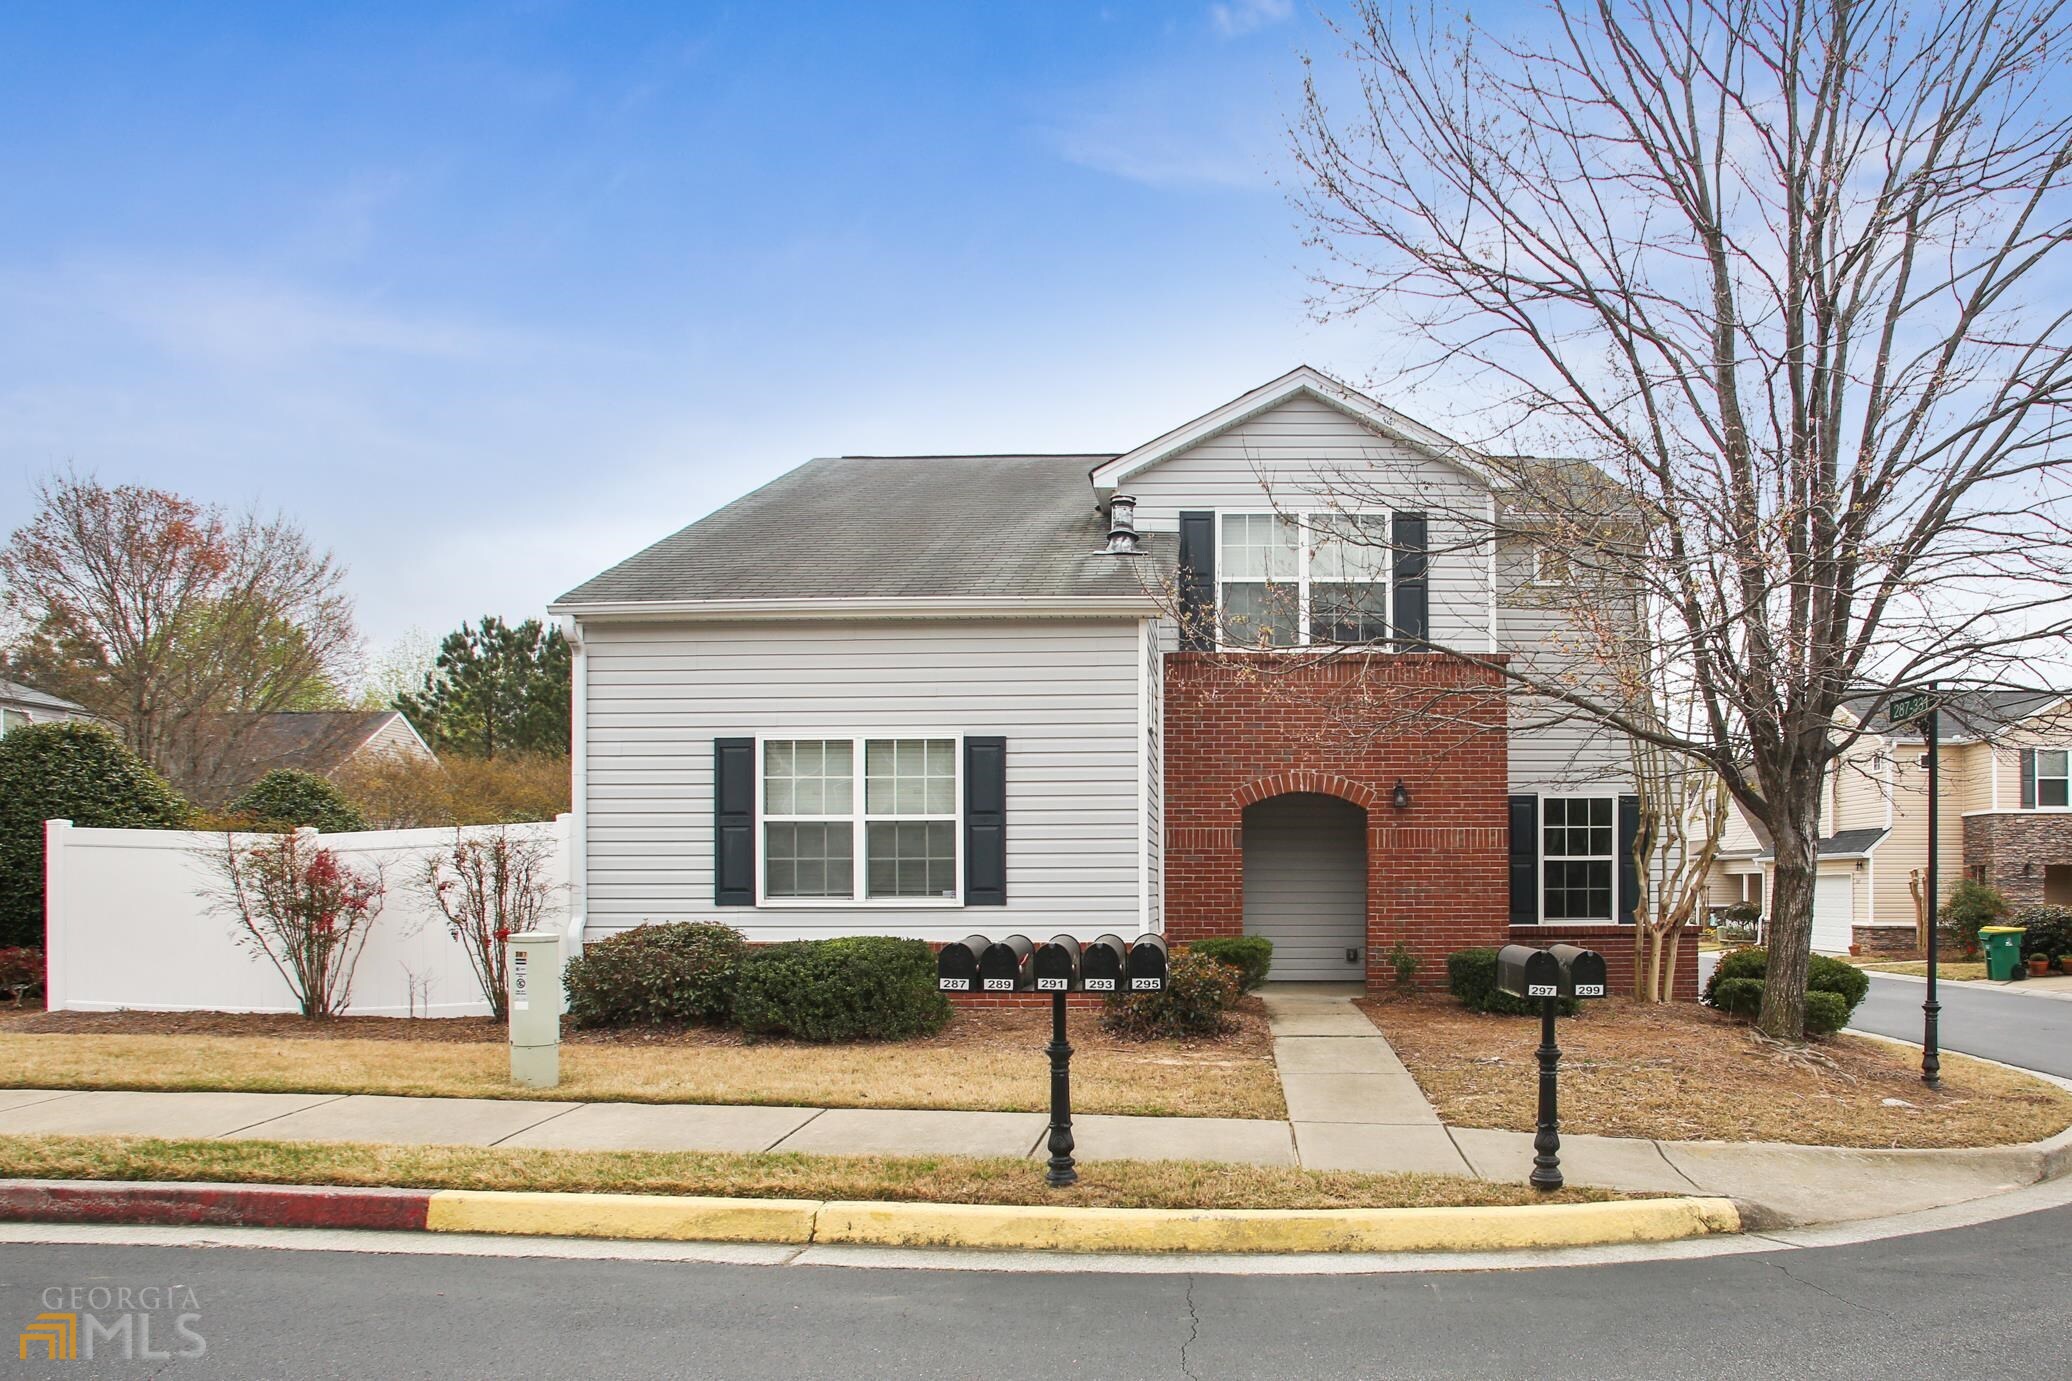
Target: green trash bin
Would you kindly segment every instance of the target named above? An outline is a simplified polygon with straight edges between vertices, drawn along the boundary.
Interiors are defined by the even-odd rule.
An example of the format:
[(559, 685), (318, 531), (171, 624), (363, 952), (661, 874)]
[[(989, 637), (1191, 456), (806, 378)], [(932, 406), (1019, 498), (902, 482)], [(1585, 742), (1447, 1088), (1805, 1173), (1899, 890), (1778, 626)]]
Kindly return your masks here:
[(2021, 942), (2025, 931), (2022, 927), (2008, 926), (1987, 926), (1980, 929), (1979, 934), (1985, 957), (1989, 979), (1996, 981), (2010, 981), (2022, 976)]

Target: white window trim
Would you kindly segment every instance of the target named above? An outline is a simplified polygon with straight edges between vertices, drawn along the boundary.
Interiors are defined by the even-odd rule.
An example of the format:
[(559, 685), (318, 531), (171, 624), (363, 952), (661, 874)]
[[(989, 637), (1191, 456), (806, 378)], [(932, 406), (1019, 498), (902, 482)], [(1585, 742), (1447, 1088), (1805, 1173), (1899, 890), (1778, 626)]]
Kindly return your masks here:
[[(756, 908), (778, 910), (855, 909), (954, 909), (964, 907), (965, 841), (964, 735), (957, 732), (935, 729), (878, 728), (864, 731), (806, 730), (754, 737), (754, 859)], [(953, 833), (955, 897), (874, 898), (866, 895), (868, 871), (865, 756), (867, 742), (914, 739), (948, 740), (952, 742), (954, 815)], [(852, 743), (852, 807), (849, 816), (852, 832), (852, 891), (849, 897), (774, 898), (766, 896), (765, 756), (768, 743), (844, 741)], [(940, 822), (944, 816), (876, 817)], [(779, 821), (795, 818), (811, 820), (815, 817), (779, 817)]]
[[(2041, 814), (2059, 814), (2072, 813), (2072, 748), (2048, 747), (2038, 746), (2028, 750), (2036, 755), (2036, 765), (2033, 777), (2033, 785), (2037, 804), (2023, 809), (2022, 813)], [(2041, 754), (2048, 752), (2065, 752), (2067, 756), (2067, 771), (2063, 779), (2054, 774), (2047, 779), (2052, 781), (2065, 780), (2067, 785), (2068, 804), (2062, 806), (2042, 804), (2042, 785), (2046, 778), (2042, 771)]]
[[(1372, 651), (1377, 644), (1342, 645), (1333, 643), (1318, 644), (1311, 641), (1310, 599), (1312, 543), (1305, 528), (1312, 519), (1329, 517), (1378, 517), (1387, 521), (1389, 538), (1392, 543), (1394, 510), (1338, 508), (1282, 509), (1231, 508), (1214, 510), (1215, 546), (1215, 603), (1219, 651), (1261, 652), (1291, 652), (1315, 647), (1338, 648), (1348, 651)], [(1224, 588), (1229, 583), (1275, 583), (1265, 578), (1229, 577), (1224, 538), (1225, 517), (1263, 517), (1291, 519), (1297, 523), (1297, 642), (1287, 645), (1265, 647), (1225, 641)], [(1325, 583), (1367, 583), (1381, 588), (1383, 628), (1394, 629), (1394, 560), (1392, 547), (1387, 567), (1381, 574), (1363, 582), (1338, 581)], [(1386, 647), (1391, 639), (1384, 637), (1381, 645)]]
[[(1619, 792), (1599, 790), (1540, 792), (1535, 831), (1537, 925), (1593, 927), (1620, 925), (1617, 916), (1619, 901), (1618, 804)], [(1550, 860), (1545, 849), (1547, 801), (1556, 799), (1565, 801), (1586, 800), (1604, 800), (1610, 802), (1612, 815), (1612, 851), (1607, 855), (1557, 855), (1559, 861), (1608, 861), (1611, 866), (1611, 907), (1613, 914), (1605, 918), (1549, 918), (1546, 913), (1548, 888), (1546, 884), (1545, 863)]]
[(1531, 570), (1528, 583), (1535, 587), (1549, 588), (1566, 586), (1572, 583), (1572, 579), (1550, 576), (1545, 572), (1544, 559), (1549, 553), (1543, 542), (1534, 537), (1531, 548)]

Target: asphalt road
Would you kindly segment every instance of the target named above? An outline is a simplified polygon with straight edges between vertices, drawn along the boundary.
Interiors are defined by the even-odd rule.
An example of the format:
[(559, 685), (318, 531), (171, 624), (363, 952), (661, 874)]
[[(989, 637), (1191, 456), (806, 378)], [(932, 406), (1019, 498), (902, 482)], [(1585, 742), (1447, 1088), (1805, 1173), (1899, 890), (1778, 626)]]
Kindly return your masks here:
[[(1939, 983), (1941, 1047), (2064, 1077), (2072, 1077), (2072, 1002)], [(1852, 1015), (1850, 1028), (1919, 1042), (1922, 1038), (1925, 984), (1872, 974), (1869, 994)]]
[[(1080, 1275), (386, 1255), (245, 1249), (51, 1245), (0, 1245), (0, 1376), (801, 1378), (934, 1377), (1714, 1377), (2065, 1376), (2064, 1288), (2072, 1273), (2072, 1206), (1968, 1228), (1853, 1246), (1638, 1264), (1478, 1273), (1358, 1276)], [(44, 1306), (44, 1291), (77, 1285), (192, 1290), (189, 1331), (207, 1343), (200, 1359), (126, 1363), (108, 1357), (50, 1364), (16, 1361), (15, 1331)], [(181, 1342), (162, 1315), (152, 1345)]]

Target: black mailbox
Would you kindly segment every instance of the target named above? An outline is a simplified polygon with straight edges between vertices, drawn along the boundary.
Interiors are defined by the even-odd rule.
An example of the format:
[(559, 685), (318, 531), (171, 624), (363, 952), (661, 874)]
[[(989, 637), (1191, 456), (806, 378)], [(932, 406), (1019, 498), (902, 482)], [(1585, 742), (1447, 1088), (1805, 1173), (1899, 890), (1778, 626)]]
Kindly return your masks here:
[(1148, 934), (1138, 938), (1130, 947), (1127, 970), (1129, 990), (1134, 992), (1163, 991), (1166, 981), (1168, 962), (1168, 946), (1161, 936)]
[(1580, 998), (1603, 998), (1607, 992), (1606, 964), (1601, 954), (1592, 950), (1565, 944), (1556, 944), (1549, 949), (1562, 971), (1562, 995)]
[(1078, 986), (1081, 956), (1079, 943), (1074, 936), (1059, 934), (1036, 949), (1031, 964), (1035, 989), (1046, 992), (1065, 992)]
[(1111, 933), (1098, 936), (1087, 945), (1079, 960), (1083, 990), (1090, 992), (1115, 992), (1122, 985), (1128, 962), (1128, 947), (1120, 937)]
[(1033, 948), (1031, 941), (1024, 935), (1014, 934), (987, 947), (979, 959), (980, 990), (989, 992), (1014, 991), (1026, 985), (1027, 967)]
[(1546, 998), (1568, 995), (1564, 986), (1562, 968), (1554, 954), (1546, 950), (1515, 944), (1508, 944), (1499, 951), (1497, 963), (1497, 986), (1503, 993), (1520, 998)]
[(938, 953), (938, 987), (941, 992), (968, 992), (977, 990), (980, 958), (990, 943), (985, 935), (973, 934), (963, 940), (945, 945)]

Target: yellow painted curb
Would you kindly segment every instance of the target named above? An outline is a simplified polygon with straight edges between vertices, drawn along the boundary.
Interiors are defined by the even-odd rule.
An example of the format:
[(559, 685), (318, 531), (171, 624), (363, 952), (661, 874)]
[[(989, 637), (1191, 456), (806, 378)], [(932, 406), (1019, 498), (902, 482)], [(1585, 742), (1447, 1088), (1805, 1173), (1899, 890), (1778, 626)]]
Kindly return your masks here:
[(836, 1202), (821, 1207), (814, 1241), (912, 1247), (961, 1247), (1082, 1251), (1274, 1253), (1472, 1251), (1665, 1241), (1739, 1229), (1739, 1213), (1728, 1199), (1681, 1198), (1588, 1204), (1337, 1210), (1181, 1210)]
[(426, 1226), (431, 1231), (636, 1239), (1010, 1249), (1151, 1253), (1199, 1252), (1266, 1253), (1479, 1251), (1665, 1241), (1741, 1230), (1740, 1216), (1731, 1200), (1693, 1197), (1582, 1204), (1485, 1207), (1316, 1210), (1177, 1210), (684, 1197), (644, 1195), (440, 1190), (430, 1196)]
[(430, 1195), (425, 1226), (432, 1231), (634, 1239), (806, 1243), (812, 1240), (818, 1201), (777, 1199), (683, 1197), (625, 1194), (444, 1190)]

